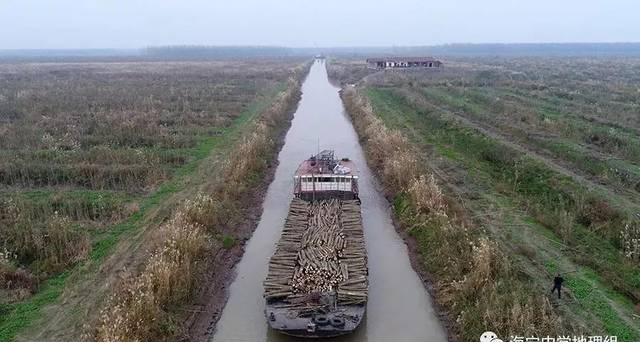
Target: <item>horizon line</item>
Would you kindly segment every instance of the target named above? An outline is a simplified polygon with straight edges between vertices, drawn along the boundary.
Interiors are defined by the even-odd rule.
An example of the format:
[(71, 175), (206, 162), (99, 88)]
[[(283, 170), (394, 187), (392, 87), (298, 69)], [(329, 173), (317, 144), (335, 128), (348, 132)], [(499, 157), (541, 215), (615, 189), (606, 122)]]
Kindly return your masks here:
[(583, 42), (577, 41), (548, 41), (546, 42), (482, 42), (478, 43), (468, 42), (456, 42), (437, 44), (413, 45), (357, 45), (315, 46), (262, 45), (246, 44), (242, 45), (206, 44), (172, 44), (150, 45), (138, 47), (59, 47), (38, 48), (36, 47), (14, 48), (0, 48), (0, 51), (49, 51), (53, 50), (62, 51), (68, 50), (72, 51), (85, 50), (85, 51), (92, 50), (141, 50), (153, 48), (179, 47), (184, 48), (194, 47), (195, 48), (273, 48), (296, 49), (370, 49), (393, 48), (417, 48), (458, 46), (503, 45), (636, 45), (640, 45), (640, 41), (613, 41), (609, 42), (603, 41), (587, 41)]

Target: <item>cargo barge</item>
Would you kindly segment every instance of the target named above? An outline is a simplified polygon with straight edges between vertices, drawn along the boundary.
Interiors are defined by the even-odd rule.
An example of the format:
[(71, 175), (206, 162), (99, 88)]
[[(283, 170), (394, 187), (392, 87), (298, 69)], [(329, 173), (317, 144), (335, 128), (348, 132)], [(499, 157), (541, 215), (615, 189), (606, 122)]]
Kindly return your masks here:
[(281, 237), (270, 260), (268, 274), (264, 283), (265, 313), (268, 324), (273, 329), (292, 336), (317, 338), (338, 336), (352, 332), (359, 326), (365, 314), (368, 292), (368, 277), (367, 260), (358, 192), (358, 177), (354, 162), (347, 159), (335, 160), (333, 151), (324, 151), (302, 162), (294, 176), (294, 198), (291, 203)]

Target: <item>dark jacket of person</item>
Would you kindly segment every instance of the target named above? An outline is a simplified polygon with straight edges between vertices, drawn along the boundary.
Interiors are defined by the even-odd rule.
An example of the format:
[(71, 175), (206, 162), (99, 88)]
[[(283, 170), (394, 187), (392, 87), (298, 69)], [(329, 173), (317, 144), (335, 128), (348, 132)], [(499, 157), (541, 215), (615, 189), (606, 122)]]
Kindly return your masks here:
[(561, 287), (564, 280), (561, 276), (556, 276), (554, 279), (554, 287), (560, 288)]

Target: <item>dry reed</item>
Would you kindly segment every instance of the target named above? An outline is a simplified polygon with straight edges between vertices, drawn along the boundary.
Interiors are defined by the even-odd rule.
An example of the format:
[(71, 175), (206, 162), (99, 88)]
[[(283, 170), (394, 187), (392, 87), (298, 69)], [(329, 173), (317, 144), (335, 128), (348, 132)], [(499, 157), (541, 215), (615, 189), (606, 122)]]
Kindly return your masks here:
[[(221, 248), (221, 243), (215, 239), (230, 216), (236, 215), (233, 208), (242, 206), (242, 198), (252, 191), (250, 185), (256, 182), (256, 175), (261, 175), (268, 164), (275, 149), (274, 135), (279, 133), (278, 126), (282, 126), (292, 105), (298, 99), (300, 83), (299, 78), (291, 78), (286, 91), (264, 112), (256, 122), (249, 125), (248, 132), (230, 152), (228, 162), (222, 165), (223, 179), (214, 186), (213, 195), (199, 193), (192, 199), (186, 200), (157, 236), (161, 237), (160, 244), (141, 273), (125, 281), (121, 290), (114, 294), (102, 313), (94, 340), (101, 342), (157, 341), (176, 335), (180, 327), (173, 320), (172, 310), (189, 300), (203, 272), (198, 266), (210, 255)], [(176, 330), (167, 330), (170, 325)]]

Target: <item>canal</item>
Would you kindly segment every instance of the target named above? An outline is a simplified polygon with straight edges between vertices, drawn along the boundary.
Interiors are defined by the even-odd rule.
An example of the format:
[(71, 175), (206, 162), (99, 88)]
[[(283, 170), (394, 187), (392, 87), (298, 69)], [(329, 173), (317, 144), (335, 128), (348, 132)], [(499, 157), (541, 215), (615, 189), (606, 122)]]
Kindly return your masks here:
[(363, 223), (368, 253), (370, 292), (365, 320), (355, 333), (331, 341), (364, 341), (397, 342), (428, 341), (433, 342), (446, 341), (446, 334), (433, 308), (432, 301), (419, 278), (411, 267), (406, 246), (392, 225), (390, 208), (365, 161), (363, 151), (339, 96), (339, 88), (329, 83), (324, 62), (316, 61), (302, 86), (302, 97), (278, 158), (279, 162), (274, 179), (268, 188), (263, 207), (263, 213), (255, 232), (246, 245), (245, 252), (236, 269), (237, 275), (229, 290), (229, 297), (212, 338), (213, 342), (269, 342), (300, 341), (268, 329), (265, 317), (262, 283), (266, 276), (269, 259), (279, 238), (292, 196), (293, 174), (299, 164), (320, 149), (334, 149), (338, 158), (347, 157), (355, 161), (359, 168)]

